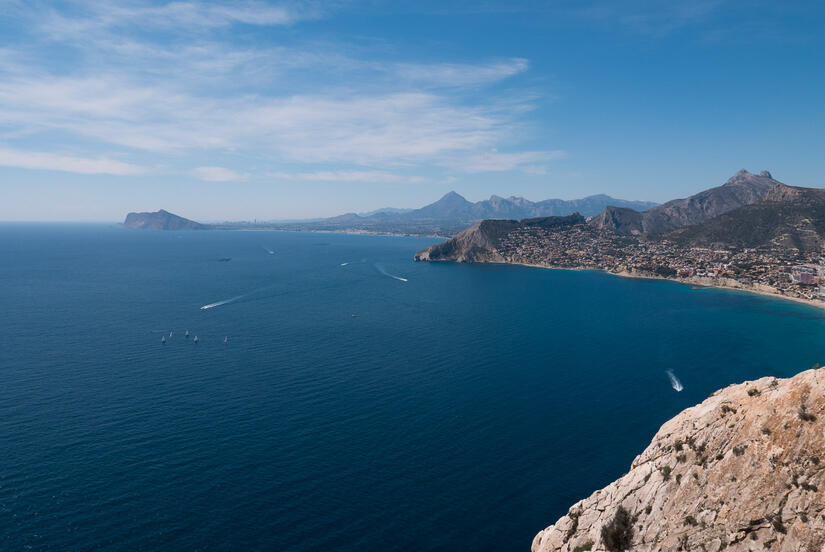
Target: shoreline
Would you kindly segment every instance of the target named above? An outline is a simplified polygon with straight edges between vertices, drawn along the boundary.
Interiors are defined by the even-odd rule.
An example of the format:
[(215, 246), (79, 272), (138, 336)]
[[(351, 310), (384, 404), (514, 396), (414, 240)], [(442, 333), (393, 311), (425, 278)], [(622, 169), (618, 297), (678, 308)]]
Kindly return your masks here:
[(595, 271), (623, 278), (651, 280), (662, 280), (702, 288), (732, 290), (771, 298), (787, 300), (825, 310), (825, 301), (820, 301), (786, 295), (775, 291), (769, 291), (774, 288), (761, 284), (755, 284), (768, 289), (758, 289), (752, 284), (744, 284), (728, 278), (715, 278), (694, 276), (675, 278), (625, 270), (615, 272), (598, 268), (576, 267), (561, 267), (537, 264), (500, 261), (482, 262), (488, 264), (500, 264), (554, 270), (583, 271)]

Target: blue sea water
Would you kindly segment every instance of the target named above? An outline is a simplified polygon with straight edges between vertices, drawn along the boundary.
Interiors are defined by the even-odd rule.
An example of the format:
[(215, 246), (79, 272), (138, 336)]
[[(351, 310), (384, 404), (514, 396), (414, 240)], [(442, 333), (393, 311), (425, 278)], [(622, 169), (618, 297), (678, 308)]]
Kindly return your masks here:
[[(824, 360), (825, 314), (807, 306), (728, 291), (692, 288), (670, 282), (629, 280), (595, 272), (550, 271), (523, 267), (413, 263), (412, 254), (433, 239), (270, 232), (135, 232), (114, 225), (0, 225), (0, 543), (1, 550), (234, 550), (335, 551), (528, 550), (534, 534), (563, 515), (571, 504), (622, 475), (664, 421), (725, 385), (768, 375), (789, 376)], [(685, 385), (681, 393), (672, 389), (668, 369)], [(186, 328), (201, 341), (183, 338)]]

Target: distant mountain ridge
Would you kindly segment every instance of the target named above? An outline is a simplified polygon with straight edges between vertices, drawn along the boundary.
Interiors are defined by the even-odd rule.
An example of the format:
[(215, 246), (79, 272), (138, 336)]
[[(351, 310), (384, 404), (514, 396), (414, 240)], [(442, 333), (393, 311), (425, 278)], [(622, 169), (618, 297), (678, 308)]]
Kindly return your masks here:
[(132, 212), (127, 215), (124, 222), (124, 226), (137, 229), (165, 230), (199, 230), (210, 229), (211, 226), (203, 224), (184, 218), (161, 209), (155, 212)]
[(609, 229), (621, 234), (646, 235), (652, 236), (661, 235), (684, 227), (702, 223), (724, 213), (761, 200), (776, 186), (783, 184), (774, 179), (767, 170), (755, 175), (742, 168), (721, 186), (705, 190), (687, 198), (673, 200), (651, 208), (642, 213), (617, 206), (609, 206), (591, 222), (599, 228)]
[(401, 234), (436, 235), (452, 235), (476, 222), (487, 219), (520, 219), (570, 215), (576, 212), (586, 217), (596, 215), (608, 206), (614, 206), (618, 209), (648, 209), (657, 205), (653, 202), (624, 200), (601, 194), (573, 200), (550, 199), (537, 202), (514, 196), (506, 198), (494, 195), (488, 199), (473, 203), (452, 190), (436, 201), (417, 209), (384, 208), (360, 214), (348, 213), (329, 218), (258, 223), (239, 222), (210, 225), (201, 224), (162, 210), (152, 213), (129, 213), (124, 224), (133, 228), (176, 230), (189, 229), (203, 229), (262, 228), (296, 231), (326, 231)]
[[(726, 249), (773, 249), (808, 253), (825, 251), (825, 190), (789, 186), (774, 179), (767, 170), (757, 175), (741, 169), (723, 185), (703, 191), (687, 198), (674, 200), (641, 212), (629, 208), (608, 206), (600, 214), (585, 221), (569, 217), (542, 219), (541, 226), (559, 231), (578, 225), (584, 231), (605, 232), (615, 238), (617, 246), (622, 238), (652, 242), (669, 241), (683, 247), (710, 247)], [(416, 253), (415, 260), (448, 260), (464, 262), (502, 262), (504, 258), (499, 251), (503, 244), (502, 239), (515, 230), (526, 229), (536, 226), (535, 218), (505, 221), (481, 221), (458, 233), (449, 240)]]
[(621, 208), (645, 210), (658, 205), (654, 202), (622, 200), (602, 194), (572, 200), (550, 199), (537, 202), (514, 196), (506, 198), (495, 195), (486, 200), (471, 202), (453, 190), (435, 202), (417, 209), (401, 210), (387, 208), (363, 215), (349, 213), (321, 220), (301, 221), (278, 224), (285, 229), (322, 230), (351, 230), (369, 232), (409, 233), (451, 235), (476, 222), (488, 219), (520, 219), (570, 215), (578, 212), (583, 216), (594, 216), (611, 204)]

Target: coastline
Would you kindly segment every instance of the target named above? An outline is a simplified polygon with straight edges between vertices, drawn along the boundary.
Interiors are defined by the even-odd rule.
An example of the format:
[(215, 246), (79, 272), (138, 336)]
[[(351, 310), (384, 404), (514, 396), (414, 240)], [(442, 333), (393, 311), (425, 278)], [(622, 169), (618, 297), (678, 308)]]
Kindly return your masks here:
[(624, 278), (668, 281), (681, 284), (704, 288), (722, 289), (743, 292), (767, 297), (792, 301), (825, 310), (825, 301), (819, 301), (786, 295), (768, 286), (760, 284), (744, 284), (729, 278), (717, 278), (693, 276), (683, 277), (666, 277), (654, 274), (623, 269), (615, 272), (598, 268), (576, 267), (563, 267), (538, 264), (501, 261), (481, 261), (486, 264), (501, 264), (555, 270), (582, 271), (596, 271), (615, 276)]

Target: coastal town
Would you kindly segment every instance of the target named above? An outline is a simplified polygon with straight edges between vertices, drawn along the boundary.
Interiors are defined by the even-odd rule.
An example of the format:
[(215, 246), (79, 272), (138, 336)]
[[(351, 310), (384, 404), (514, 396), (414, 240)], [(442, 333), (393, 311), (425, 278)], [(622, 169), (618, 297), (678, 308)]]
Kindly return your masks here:
[(512, 230), (498, 240), (497, 252), (506, 262), (552, 268), (593, 269), (628, 276), (670, 279), (700, 285), (734, 288), (768, 294), (774, 294), (825, 305), (825, 265), (821, 254), (805, 253), (783, 248), (767, 249), (718, 249), (698, 247), (686, 247), (669, 240), (645, 240), (636, 236), (618, 234), (586, 224), (578, 224), (562, 229), (550, 229), (539, 226), (522, 226)]

